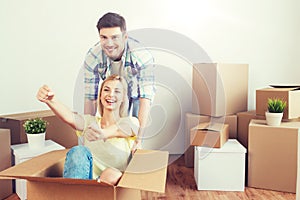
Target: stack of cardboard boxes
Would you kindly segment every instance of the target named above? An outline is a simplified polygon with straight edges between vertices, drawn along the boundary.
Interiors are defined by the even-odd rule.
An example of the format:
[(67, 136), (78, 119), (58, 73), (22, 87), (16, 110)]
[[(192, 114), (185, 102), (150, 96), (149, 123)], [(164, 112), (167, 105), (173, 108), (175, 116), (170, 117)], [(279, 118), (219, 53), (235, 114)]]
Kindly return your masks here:
[[(202, 64), (194, 64), (193, 69), (193, 86), (192, 107), (193, 113), (186, 113), (185, 140), (186, 149), (185, 156), (185, 162), (187, 167), (194, 167), (196, 182), (199, 190), (221, 190), (240, 191), (244, 190), (245, 164), (245, 156), (246, 150), (237, 140), (237, 112), (247, 111), (248, 103), (248, 64), (236, 64), (204, 63)], [(227, 175), (234, 178), (229, 180)], [(229, 162), (229, 166), (222, 168)], [(207, 176), (207, 181), (204, 177)]]
[[(241, 114), (241, 120), (245, 122), (244, 127), (248, 124), (248, 140), (243, 137), (245, 143), (248, 143), (248, 186), (258, 188), (280, 191), (296, 193), (297, 179), (297, 174), (299, 174), (298, 153), (300, 126), (299, 118), (300, 114), (300, 108), (299, 104), (300, 100), (300, 91), (298, 86), (274, 86), (256, 90), (256, 111), (249, 112)], [(280, 98), (287, 101), (287, 106), (284, 112), (283, 119), (281, 125), (276, 127), (267, 125), (265, 119), (265, 113), (267, 110), (267, 99), (272, 97)], [(246, 133), (244, 130), (244, 136)]]

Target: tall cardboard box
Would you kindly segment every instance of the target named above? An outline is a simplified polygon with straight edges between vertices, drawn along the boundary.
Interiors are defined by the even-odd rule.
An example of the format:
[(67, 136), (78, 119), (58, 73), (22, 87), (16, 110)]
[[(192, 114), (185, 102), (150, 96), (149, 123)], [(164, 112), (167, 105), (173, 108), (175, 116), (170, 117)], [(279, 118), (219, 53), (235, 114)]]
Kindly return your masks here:
[(298, 148), (298, 139), (300, 132), (300, 122), (284, 122), (278, 127), (267, 126), (265, 120), (251, 120), (249, 127), (248, 150), (248, 186), (251, 187), (296, 193), (297, 167), (297, 162), (298, 158), (297, 154)]
[[(1, 171), (10, 167), (11, 167), (11, 159), (10, 140), (10, 130), (6, 129), (0, 129), (0, 171)], [(13, 193), (12, 186), (12, 181), (10, 180), (0, 180), (0, 199), (4, 199)]]
[(57, 117), (55, 115), (51, 110), (44, 110), (42, 111), (30, 112), (7, 115), (0, 116), (0, 128), (10, 129), (11, 135), (11, 144), (27, 143), (27, 139), (26, 134), (23, 127), (24, 122), (28, 119), (32, 118), (41, 117), (49, 122), (46, 133), (46, 139), (52, 140), (62, 145), (67, 148), (70, 148), (78, 144), (78, 138), (76, 135), (74, 130), (68, 125), (63, 122)]
[(195, 147), (195, 160), (194, 175), (198, 190), (204, 190), (227, 191), (244, 191), (245, 183), (245, 156), (246, 150), (237, 140), (233, 139), (229, 139), (222, 148)]
[(214, 117), (190, 113), (186, 113), (185, 118), (185, 155), (184, 153), (185, 165), (187, 167), (194, 167), (194, 149), (190, 144), (190, 129), (196, 126), (201, 123), (206, 122), (213, 122), (224, 123), (229, 125), (229, 138), (232, 139), (236, 139), (237, 137), (237, 116), (235, 115), (230, 115), (222, 117)]
[(256, 90), (256, 114), (259, 115), (264, 115), (267, 110), (267, 104), (268, 98), (279, 98), (284, 100), (287, 101), (287, 105), (284, 111), (283, 118), (284, 119), (288, 119), (299, 118), (300, 116), (300, 108), (299, 104), (300, 100), (300, 86), (296, 87), (292, 87), (276, 86), (277, 87), (272, 87), (260, 89)]
[(141, 200), (141, 190), (164, 193), (166, 181), (168, 160), (168, 152), (162, 151), (142, 150), (138, 149), (131, 160), (117, 185), (110, 185), (104, 182), (97, 182), (97, 180), (89, 180), (62, 178), (63, 167), (66, 154), (68, 150), (59, 150), (50, 152), (39, 156), (19, 164), (1, 172), (0, 173), (0, 178), (4, 179), (8, 178), (27, 179), (27, 199), (52, 200), (71, 200), (76, 199), (93, 200), (99, 198), (107, 200)]
[(198, 63), (193, 65), (193, 75), (192, 86), (194, 94), (192, 97), (192, 109), (194, 114), (198, 114), (212, 116), (222, 116), (234, 114), (238, 112), (246, 111), (248, 108), (248, 64), (234, 64), (212, 63)]

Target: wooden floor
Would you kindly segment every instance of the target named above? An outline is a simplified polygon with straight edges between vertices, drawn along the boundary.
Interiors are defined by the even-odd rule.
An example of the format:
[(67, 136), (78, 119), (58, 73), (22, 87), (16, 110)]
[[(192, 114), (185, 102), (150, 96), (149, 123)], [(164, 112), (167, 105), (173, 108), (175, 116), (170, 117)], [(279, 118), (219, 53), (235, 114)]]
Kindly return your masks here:
[(278, 192), (274, 191), (251, 188), (246, 187), (244, 192), (233, 192), (211, 191), (198, 191), (196, 185), (194, 178), (193, 172), (193, 168), (189, 168), (185, 167), (184, 161), (184, 157), (182, 156), (170, 165), (169, 164), (168, 170), (166, 192), (162, 194), (147, 192), (142, 191), (142, 199), (145, 200), (163, 199), (178, 200), (227, 200), (296, 200), (296, 195), (292, 193)]
[[(172, 200), (296, 200), (296, 195), (292, 193), (279, 192), (275, 191), (250, 188), (246, 187), (244, 192), (233, 192), (211, 191), (199, 191), (196, 189), (196, 185), (193, 174), (193, 168), (189, 168), (185, 167), (184, 162), (184, 157), (180, 157), (168, 167), (167, 183), (166, 187), (166, 191), (164, 194), (142, 191), (142, 200), (161, 200), (165, 199)], [(13, 195), (4, 200), (19, 200), (18, 196), (14, 193)]]

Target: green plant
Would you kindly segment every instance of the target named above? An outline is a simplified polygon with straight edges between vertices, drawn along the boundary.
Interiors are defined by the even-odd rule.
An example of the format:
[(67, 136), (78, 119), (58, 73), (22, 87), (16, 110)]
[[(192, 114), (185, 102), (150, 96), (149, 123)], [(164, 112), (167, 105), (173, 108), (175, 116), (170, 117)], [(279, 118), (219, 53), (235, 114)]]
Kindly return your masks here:
[(283, 100), (278, 98), (268, 98), (268, 111), (272, 113), (282, 113), (284, 110), (286, 106), (286, 101)]
[(35, 119), (30, 119), (26, 120), (24, 124), (23, 125), (24, 128), (26, 133), (29, 134), (37, 134), (46, 132), (47, 127), (48, 123), (47, 121), (42, 119), (43, 118), (33, 118)]

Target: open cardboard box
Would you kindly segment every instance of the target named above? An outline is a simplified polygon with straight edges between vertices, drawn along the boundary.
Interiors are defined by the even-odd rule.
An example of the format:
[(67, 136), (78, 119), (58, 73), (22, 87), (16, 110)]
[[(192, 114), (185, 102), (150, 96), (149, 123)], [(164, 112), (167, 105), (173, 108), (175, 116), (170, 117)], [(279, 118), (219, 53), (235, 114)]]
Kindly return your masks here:
[(95, 199), (99, 197), (106, 200), (132, 200), (141, 199), (141, 190), (164, 193), (165, 191), (167, 164), (168, 166), (168, 152), (164, 151), (142, 150), (137, 150), (120, 180), (116, 186), (94, 180), (89, 180), (62, 178), (63, 167), (66, 154), (68, 150), (58, 150), (47, 153), (24, 162), (0, 172), (0, 179), (27, 179), (27, 200), (37, 199), (42, 200), (54, 199), (58, 200), (89, 199)]
[(201, 123), (195, 127), (190, 130), (190, 142), (191, 146), (202, 146), (216, 148), (220, 148), (228, 141), (229, 137), (229, 125), (227, 124), (203, 122), (205, 123)]

